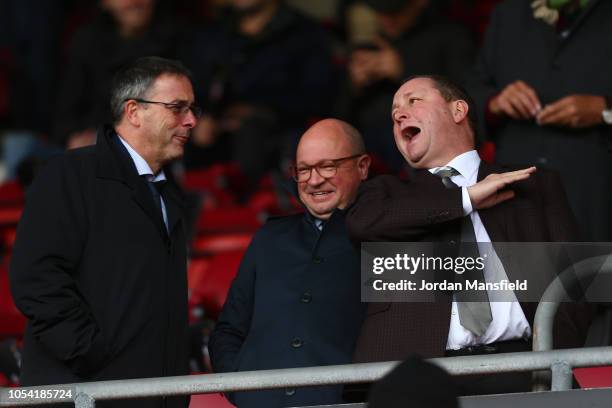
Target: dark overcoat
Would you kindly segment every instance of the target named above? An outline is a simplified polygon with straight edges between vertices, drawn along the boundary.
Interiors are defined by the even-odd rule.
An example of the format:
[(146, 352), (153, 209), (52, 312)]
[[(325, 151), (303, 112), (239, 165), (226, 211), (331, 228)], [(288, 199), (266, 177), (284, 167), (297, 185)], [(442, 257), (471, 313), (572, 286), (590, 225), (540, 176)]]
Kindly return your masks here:
[[(23, 385), (51, 384), (188, 374), (188, 351), (186, 249), (180, 192), (169, 182), (163, 193), (169, 221), (169, 236), (164, 230), (161, 214), (155, 207), (152, 194), (145, 180), (139, 176), (129, 155), (119, 143), (113, 129), (106, 127), (99, 135), (95, 146), (70, 151), (50, 162), (40, 173), (28, 193), (25, 209), (19, 225), (10, 268), (11, 288), (16, 305), (28, 319), (25, 335), (21, 379)], [(159, 399), (129, 401), (125, 406), (136, 407), (184, 406), (186, 399), (164, 401)], [(124, 406), (113, 401), (113, 407)]]
[[(310, 216), (301, 214), (271, 220), (257, 232), (245, 255), (210, 340), (209, 346), (213, 367), (216, 372), (226, 372), (344, 364), (351, 362), (356, 339), (362, 322), (365, 306), (360, 300), (359, 256), (350, 243), (346, 230), (343, 211), (336, 210), (321, 232), (316, 229)], [(331, 404), (341, 402), (341, 386), (328, 386), (239, 393), (233, 395), (232, 401), (240, 407), (271, 407)]]

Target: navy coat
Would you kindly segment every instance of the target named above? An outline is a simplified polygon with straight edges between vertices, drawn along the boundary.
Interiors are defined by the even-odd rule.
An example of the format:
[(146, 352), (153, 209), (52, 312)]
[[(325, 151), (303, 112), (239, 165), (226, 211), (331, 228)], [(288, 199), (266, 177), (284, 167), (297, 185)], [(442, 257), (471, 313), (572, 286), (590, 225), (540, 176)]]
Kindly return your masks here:
[[(341, 364), (350, 363), (366, 305), (360, 302), (359, 256), (349, 241), (344, 222), (344, 212), (337, 210), (325, 225), (321, 233), (316, 229), (311, 216), (299, 214), (271, 220), (257, 232), (243, 259), (209, 343), (209, 349), (214, 370), (218, 372), (257, 370)], [(341, 402), (342, 386), (328, 386), (239, 393), (233, 395), (233, 402), (240, 407), (272, 407), (329, 404)]]

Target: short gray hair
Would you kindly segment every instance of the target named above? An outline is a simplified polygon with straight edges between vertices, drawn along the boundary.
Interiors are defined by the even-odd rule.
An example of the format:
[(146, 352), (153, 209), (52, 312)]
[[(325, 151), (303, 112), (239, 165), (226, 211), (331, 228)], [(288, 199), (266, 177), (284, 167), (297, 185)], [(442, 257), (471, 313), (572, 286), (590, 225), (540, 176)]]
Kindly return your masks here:
[(114, 124), (118, 124), (121, 120), (123, 116), (124, 104), (126, 100), (135, 98), (142, 99), (146, 98), (147, 93), (157, 78), (164, 74), (180, 76), (184, 76), (192, 82), (192, 74), (180, 61), (167, 59), (154, 56), (140, 58), (119, 70), (114, 76), (111, 83), (110, 94), (110, 101), (111, 117)]

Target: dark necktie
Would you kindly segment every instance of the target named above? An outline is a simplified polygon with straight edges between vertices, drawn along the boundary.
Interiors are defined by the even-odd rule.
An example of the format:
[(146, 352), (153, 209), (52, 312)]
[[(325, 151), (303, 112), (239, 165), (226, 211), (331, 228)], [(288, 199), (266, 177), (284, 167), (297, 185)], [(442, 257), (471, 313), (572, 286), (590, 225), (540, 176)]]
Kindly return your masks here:
[(163, 213), (161, 201), (162, 193), (165, 183), (166, 185), (166, 180), (159, 181), (155, 182), (147, 180), (147, 184), (151, 192), (155, 206), (162, 220), (167, 231), (168, 226), (167, 225)]
[[(490, 305), (487, 293), (486, 291), (469, 291), (464, 290), (455, 292), (455, 297), (459, 313), (459, 317), (461, 325), (468, 330), (478, 336), (482, 336), (486, 331), (492, 320)], [(474, 228), (469, 215), (462, 218), (461, 229), (461, 244), (460, 256), (464, 257), (475, 258), (479, 256)], [(434, 174), (442, 179), (443, 184), (447, 188), (459, 188), (456, 184), (452, 182), (451, 177), (461, 174), (456, 169), (447, 166), (437, 170)], [(462, 281), (465, 288), (465, 281), (470, 281), (477, 280), (479, 283), (484, 282), (483, 271), (476, 269), (466, 270), (462, 275)]]

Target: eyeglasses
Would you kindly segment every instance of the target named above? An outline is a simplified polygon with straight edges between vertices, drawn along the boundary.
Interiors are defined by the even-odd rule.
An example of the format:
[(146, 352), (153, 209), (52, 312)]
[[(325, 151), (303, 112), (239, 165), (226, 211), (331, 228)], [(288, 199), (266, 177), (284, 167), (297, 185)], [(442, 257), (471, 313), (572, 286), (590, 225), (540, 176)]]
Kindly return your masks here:
[(336, 159), (324, 160), (312, 166), (307, 166), (303, 165), (297, 166), (292, 166), (292, 173), (293, 177), (296, 182), (307, 182), (311, 177), (312, 173), (312, 169), (316, 169), (317, 173), (323, 178), (328, 179), (334, 177), (336, 174), (339, 166), (342, 162), (360, 157), (364, 154), (362, 153)]
[(198, 106), (190, 104), (186, 102), (181, 102), (169, 103), (157, 101), (152, 101), (136, 98), (128, 98), (123, 101), (133, 100), (139, 103), (152, 104), (157, 104), (161, 105), (170, 110), (174, 113), (178, 115), (186, 115), (190, 109), (196, 118), (200, 118), (202, 115), (202, 109)]

